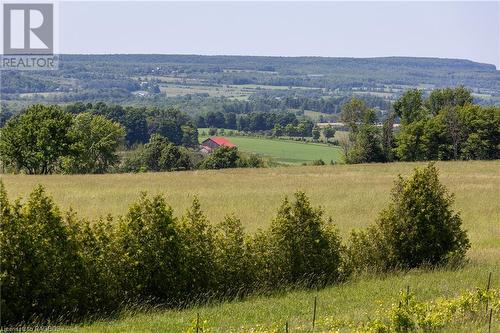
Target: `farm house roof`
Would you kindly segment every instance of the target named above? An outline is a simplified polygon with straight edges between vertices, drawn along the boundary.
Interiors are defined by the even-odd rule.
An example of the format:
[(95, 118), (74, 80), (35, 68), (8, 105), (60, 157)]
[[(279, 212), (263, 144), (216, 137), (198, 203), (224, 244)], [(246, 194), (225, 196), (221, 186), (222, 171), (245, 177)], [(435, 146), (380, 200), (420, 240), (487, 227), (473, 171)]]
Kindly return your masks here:
[(236, 147), (236, 145), (230, 142), (230, 141), (223, 137), (210, 137), (203, 142), (205, 142), (208, 140), (210, 140), (214, 142), (220, 146), (223, 145), (223, 146), (232, 147)]

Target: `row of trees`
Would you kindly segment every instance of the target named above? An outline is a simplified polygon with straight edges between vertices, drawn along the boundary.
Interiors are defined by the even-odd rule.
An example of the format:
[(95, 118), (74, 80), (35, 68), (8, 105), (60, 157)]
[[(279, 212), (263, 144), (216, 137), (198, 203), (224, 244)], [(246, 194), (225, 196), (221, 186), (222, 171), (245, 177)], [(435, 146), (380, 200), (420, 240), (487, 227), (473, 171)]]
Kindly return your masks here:
[(96, 103), (77, 103), (66, 106), (65, 110), (71, 113), (76, 114), (87, 112), (96, 115), (101, 115), (119, 123), (125, 128), (126, 133), (125, 144), (129, 147), (135, 144), (147, 143), (151, 135), (157, 133), (165, 137), (171, 142), (177, 145), (182, 145), (188, 147), (195, 147), (198, 143), (198, 134), (197, 129), (188, 115), (175, 108), (164, 108), (126, 107), (119, 105), (109, 105), (102, 102)]
[(330, 217), (325, 219), (322, 209), (313, 207), (304, 193), (296, 192), (294, 201), (284, 200), (268, 229), (249, 235), (245, 234), (240, 220), (233, 215), (227, 216), (221, 223), (214, 225), (208, 222), (197, 198), (183, 216), (177, 219), (163, 196), (149, 197), (144, 193), (137, 202), (131, 205), (126, 215), (117, 219), (110, 216), (96, 221), (79, 220), (74, 213), (62, 214), (41, 186), (36, 188), (25, 202), (10, 203), (0, 181), (0, 246), (2, 250), (0, 270), (2, 321), (7, 325), (39, 319), (77, 320), (90, 315), (103, 315), (124, 306), (143, 303), (176, 307), (227, 297), (241, 297), (253, 292), (268, 292), (294, 286), (319, 287), (346, 279), (354, 272), (363, 270), (384, 271), (462, 261), (469, 246), (466, 233), (461, 229), (461, 218), (451, 209), (452, 197), (440, 183), (436, 168), (431, 165), (407, 179), (399, 178), (395, 185), (392, 202), (380, 215), (376, 224), (364, 231), (355, 232), (344, 245)]
[[(418, 89), (409, 90), (394, 103), (394, 113), (387, 118), (382, 127), (375, 125), (376, 118), (374, 110), (369, 108), (360, 100), (354, 98), (343, 106), (342, 115), (342, 121), (349, 127), (349, 136), (341, 141), (347, 163), (383, 162), (397, 160), (407, 161), (430, 160), (485, 159), (500, 159), (500, 107), (486, 107), (472, 104), (473, 100), (470, 91), (462, 87), (435, 90), (426, 99)], [(400, 118), (400, 127), (396, 131), (393, 127), (396, 117)]]
[(233, 113), (225, 113), (220, 111), (218, 112), (209, 112), (204, 115), (198, 115), (196, 118), (196, 123), (199, 128), (209, 127), (230, 129), (248, 132), (254, 132), (271, 130), (277, 125), (284, 127), (288, 125), (296, 126), (299, 122), (298, 118), (294, 113), (288, 112), (252, 112), (245, 114), (237, 115)]

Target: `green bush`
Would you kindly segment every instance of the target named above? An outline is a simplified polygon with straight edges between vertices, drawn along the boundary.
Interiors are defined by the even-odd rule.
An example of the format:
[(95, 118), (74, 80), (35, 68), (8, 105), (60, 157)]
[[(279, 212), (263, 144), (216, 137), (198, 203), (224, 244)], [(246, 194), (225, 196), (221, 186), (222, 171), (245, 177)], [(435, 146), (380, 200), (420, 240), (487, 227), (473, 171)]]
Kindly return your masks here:
[(38, 186), (30, 195), (26, 203), (22, 204), (18, 201), (10, 205), (3, 185), (0, 181), (0, 203), (1, 211), (0, 222), (1, 226), (0, 231), (1, 265), (0, 280), (2, 286), (1, 301), (1, 316), (4, 323), (28, 321), (55, 315), (62, 318), (85, 310), (80, 308), (80, 301), (86, 298), (85, 290), (80, 287), (83, 273), (83, 263), (77, 252), (77, 244), (70, 238), (70, 231), (66, 222), (53, 202), (46, 194), (42, 187)]
[(216, 279), (215, 254), (215, 242), (214, 231), (208, 220), (202, 211), (198, 198), (195, 197), (191, 207), (181, 219), (180, 228), (182, 271), (181, 278), (184, 284), (184, 293), (188, 299), (197, 299), (203, 295), (214, 291)]
[(242, 167), (242, 168), (246, 167), (251, 168), (261, 168), (265, 166), (265, 164), (264, 160), (257, 155), (255, 154), (247, 154), (249, 155), (239, 153), (239, 159), (237, 163), (237, 167)]
[(162, 303), (168, 303), (180, 298), (181, 274), (180, 256), (182, 252), (181, 241), (172, 209), (167, 204), (162, 196), (156, 196), (150, 199), (143, 193), (138, 201), (131, 206), (128, 212), (118, 223), (116, 239), (116, 257), (112, 259), (117, 261), (116, 273), (119, 278), (124, 299), (139, 302), (155, 301)]
[(318, 166), (326, 165), (326, 163), (321, 159), (317, 160), (315, 160), (311, 162), (311, 165)]
[(189, 153), (186, 148), (177, 146), (169, 142), (168, 139), (158, 134), (153, 134), (147, 144), (146, 143), (141, 151), (142, 168), (143, 167), (150, 171), (164, 171), (185, 170), (189, 170), (193, 168)]
[(119, 263), (117, 254), (116, 243), (116, 231), (113, 225), (114, 222), (111, 216), (105, 219), (100, 219), (96, 221), (79, 220), (73, 215), (68, 215), (71, 239), (78, 245), (78, 254), (83, 264), (84, 268), (81, 276), (82, 287), (85, 291), (86, 297), (79, 300), (79, 307), (86, 310), (89, 314), (98, 313), (105, 314), (116, 310), (119, 306), (121, 301), (123, 301), (121, 293), (120, 278), (117, 273), (119, 271), (117, 265)]
[(252, 280), (248, 244), (241, 221), (236, 216), (228, 216), (216, 227), (215, 242), (215, 258), (217, 269), (217, 281), (222, 295), (229, 296), (244, 294), (249, 291)]
[(296, 192), (295, 200), (292, 204), (285, 198), (275, 218), (272, 222), (269, 234), (270, 259), (272, 266), (275, 282), (289, 284), (322, 284), (336, 281), (340, 277), (341, 257), (341, 245), (340, 238), (330, 219), (324, 221), (322, 208), (313, 208), (304, 192)]
[(239, 157), (237, 148), (235, 147), (220, 146), (208, 155), (208, 157), (203, 160), (200, 165), (200, 169), (215, 169), (234, 168), (238, 166)]
[(425, 265), (439, 265), (451, 262), (459, 262), (465, 258), (465, 254), (470, 246), (466, 232), (461, 229), (462, 221), (459, 214), (452, 211), (453, 197), (439, 181), (437, 168), (432, 163), (422, 169), (416, 168), (413, 175), (406, 179), (399, 177), (396, 182), (392, 192), (392, 200), (388, 207), (380, 213), (377, 223), (363, 232), (356, 232), (352, 234), (350, 243), (349, 254), (350, 259), (356, 269), (371, 266), (376, 269), (413, 268)]

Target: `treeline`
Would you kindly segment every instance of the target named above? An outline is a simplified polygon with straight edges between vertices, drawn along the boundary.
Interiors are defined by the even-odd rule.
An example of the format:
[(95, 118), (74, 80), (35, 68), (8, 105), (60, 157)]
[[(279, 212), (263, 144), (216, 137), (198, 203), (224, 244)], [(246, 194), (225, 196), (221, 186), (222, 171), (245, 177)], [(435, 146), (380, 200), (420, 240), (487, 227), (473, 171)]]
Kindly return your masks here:
[[(222, 148), (206, 157), (197, 151), (198, 135), (197, 130), (186, 115), (174, 109), (157, 109), (149, 110), (134, 108), (125, 108), (98, 103), (97, 105), (71, 105), (64, 110), (59, 106), (32, 105), (25, 112), (10, 119), (0, 131), (0, 159), (4, 171), (23, 172), (30, 174), (128, 172), (188, 170), (200, 168), (205, 169), (212, 169), (242, 167), (261, 167), (265, 162), (253, 154), (248, 156), (238, 152), (237, 148)], [(134, 143), (132, 149), (127, 149), (127, 145)], [(143, 146), (143, 140), (147, 140)]]
[(205, 115), (200, 115), (196, 117), (196, 123), (199, 128), (218, 128), (231, 129), (246, 132), (259, 133), (266, 132), (272, 135), (281, 136), (286, 132), (288, 136), (311, 137), (314, 124), (309, 118), (298, 118), (294, 113), (288, 112), (275, 113), (253, 112), (246, 114), (237, 115), (233, 113), (215, 112), (210, 112)]
[(347, 242), (343, 243), (331, 219), (325, 217), (322, 209), (313, 207), (304, 193), (297, 192), (293, 201), (284, 200), (268, 228), (251, 235), (245, 233), (241, 221), (231, 214), (218, 224), (210, 224), (197, 198), (182, 217), (176, 218), (172, 209), (161, 195), (150, 197), (143, 193), (123, 217), (115, 218), (110, 216), (93, 221), (79, 219), (73, 211), (63, 215), (41, 186), (35, 189), (26, 201), (9, 202), (4, 186), (0, 181), (0, 246), (2, 250), (0, 270), (2, 324), (7, 325), (47, 321), (66, 322), (107, 315), (127, 306), (142, 304), (179, 308), (212, 300), (243, 297), (252, 293), (267, 293), (291, 287), (320, 287), (346, 280), (358, 271), (389, 272), (393, 270), (461, 263), (470, 244), (466, 234), (461, 228), (461, 217), (451, 209), (452, 197), (439, 181), (436, 168), (431, 165), (423, 169), (417, 169), (412, 177), (397, 179), (389, 206), (381, 212), (377, 222), (366, 230), (354, 232)]
[(97, 115), (100, 115), (119, 123), (124, 127), (126, 133), (125, 142), (129, 147), (135, 144), (146, 143), (152, 134), (160, 134), (176, 145), (182, 145), (188, 147), (195, 147), (198, 143), (198, 136), (197, 129), (189, 116), (175, 108), (136, 107), (116, 105), (109, 105), (102, 102), (96, 103), (79, 103), (71, 104), (65, 107), (65, 111), (75, 114), (86, 112)]
[[(393, 105), (394, 113), (385, 120), (382, 128), (375, 125), (376, 120), (375, 111), (367, 107), (361, 100), (354, 98), (343, 106), (342, 115), (342, 120), (349, 128), (349, 135), (340, 141), (347, 163), (383, 162), (399, 160), (404, 161), (439, 160), (449, 160), (496, 159), (500, 158), (500, 107), (475, 105), (470, 91), (461, 86), (456, 88), (435, 89), (428, 97), (424, 98), (421, 91), (416, 89), (409, 90), (398, 99)], [(400, 120), (400, 127), (395, 130), (394, 125), (396, 117)]]

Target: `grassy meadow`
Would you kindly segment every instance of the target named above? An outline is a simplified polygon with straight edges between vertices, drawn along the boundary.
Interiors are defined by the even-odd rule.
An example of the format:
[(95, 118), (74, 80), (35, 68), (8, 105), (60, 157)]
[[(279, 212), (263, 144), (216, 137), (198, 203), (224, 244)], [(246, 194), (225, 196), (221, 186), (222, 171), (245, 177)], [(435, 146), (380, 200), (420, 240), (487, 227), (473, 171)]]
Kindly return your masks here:
[[(318, 315), (316, 331), (325, 331), (329, 329), (328, 317), (357, 323), (377, 318), (381, 307), (387, 308), (396, 301), (399, 291), (410, 285), (419, 301), (459, 295), (463, 291), (485, 286), (489, 271), (493, 273), (492, 286), (499, 288), (500, 277), (500, 161), (470, 161), (466, 162), (438, 162), (441, 180), (456, 197), (454, 208), (460, 212), (472, 243), (469, 253), (470, 262), (465, 268), (457, 270), (414, 271), (381, 277), (366, 277), (318, 291), (295, 291), (271, 297), (253, 297), (247, 300), (229, 302), (179, 311), (153, 311), (135, 314), (130, 313), (109, 321), (96, 322), (84, 325), (61, 328), (64, 332), (184, 332), (190, 326), (198, 313), (212, 331), (218, 332), (237, 331), (246, 332), (259, 328), (270, 328), (289, 320), (291, 332), (309, 332), (313, 298), (318, 295)], [(394, 179), (398, 174), (409, 175), (414, 167), (424, 163), (394, 163), (388, 164), (283, 167), (279, 168), (132, 174), (27, 176), (23, 175), (0, 175), (11, 199), (27, 195), (36, 184), (43, 184), (62, 209), (74, 208), (80, 216), (92, 218), (108, 214), (118, 215), (126, 213), (128, 205), (138, 198), (139, 192), (164, 193), (177, 214), (182, 214), (191, 202), (193, 195), (198, 195), (204, 210), (212, 222), (218, 222), (227, 214), (234, 213), (240, 217), (248, 232), (268, 226), (284, 196), (289, 196), (298, 189), (305, 190), (314, 206), (321, 205), (327, 215), (331, 216), (344, 237), (353, 229), (365, 227), (374, 221), (379, 211), (387, 204)], [(500, 330), (500, 318), (493, 318), (492, 333)], [(450, 332), (464, 332), (465, 326), (444, 330)]]

